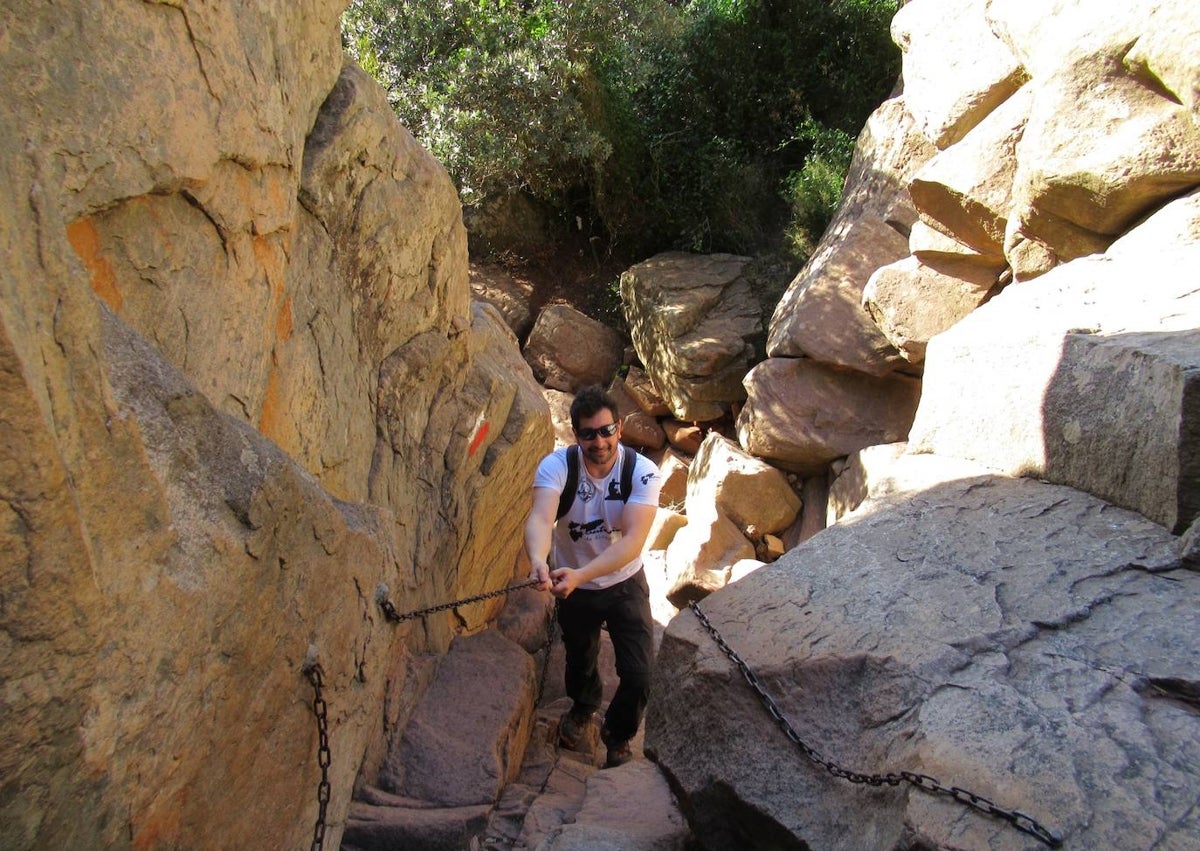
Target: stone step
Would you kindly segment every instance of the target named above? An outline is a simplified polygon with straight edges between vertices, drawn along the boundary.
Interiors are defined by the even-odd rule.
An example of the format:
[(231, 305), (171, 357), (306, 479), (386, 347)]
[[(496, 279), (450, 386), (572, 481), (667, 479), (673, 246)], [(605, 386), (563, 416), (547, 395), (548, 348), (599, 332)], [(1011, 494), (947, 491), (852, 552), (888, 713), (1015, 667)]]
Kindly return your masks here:
[(552, 829), (535, 851), (686, 851), (697, 846), (676, 803), (666, 780), (657, 765), (644, 759), (637, 759), (624, 765), (592, 773), (587, 779), (582, 806), (573, 819)]
[[(535, 629), (519, 622), (539, 618), (535, 606), (530, 614), (505, 621), (506, 639), (491, 631), (456, 640), (400, 740), (387, 757), (379, 777), (391, 792), (369, 787), (359, 793), (348, 818), (342, 847), (348, 851), (386, 851), (403, 847), (481, 851), (552, 851), (571, 848), (684, 849), (688, 833), (661, 772), (643, 756), (641, 732), (631, 741), (634, 761), (618, 768), (601, 770), (607, 755), (598, 735), (603, 706), (577, 751), (558, 747), (558, 725), (573, 703), (563, 691), (564, 650), (560, 639), (544, 650)], [(617, 680), (611, 643), (606, 632), (601, 636), (600, 668), (606, 696), (615, 692)], [(519, 767), (511, 760), (522, 753)]]
[(431, 851), (454, 851), (467, 847), (472, 840), (486, 825), (491, 805), (479, 805), (455, 807), (380, 805), (354, 801), (351, 806), (341, 844), (342, 851), (393, 851), (398, 848), (419, 848)]

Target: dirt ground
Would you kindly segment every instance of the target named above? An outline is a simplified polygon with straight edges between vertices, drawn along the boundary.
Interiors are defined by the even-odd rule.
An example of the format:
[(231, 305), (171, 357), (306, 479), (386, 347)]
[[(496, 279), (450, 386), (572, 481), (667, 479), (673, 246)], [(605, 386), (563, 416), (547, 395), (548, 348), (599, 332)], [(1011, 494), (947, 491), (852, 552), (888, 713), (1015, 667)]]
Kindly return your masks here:
[(621, 273), (638, 261), (616, 256), (596, 244), (580, 239), (526, 249), (519, 253), (513, 250), (472, 261), (484, 265), (499, 266), (519, 284), (530, 291), (530, 314), (534, 317), (547, 303), (562, 302), (568, 304), (591, 318), (624, 332), (626, 328), (620, 302), (618, 283)]

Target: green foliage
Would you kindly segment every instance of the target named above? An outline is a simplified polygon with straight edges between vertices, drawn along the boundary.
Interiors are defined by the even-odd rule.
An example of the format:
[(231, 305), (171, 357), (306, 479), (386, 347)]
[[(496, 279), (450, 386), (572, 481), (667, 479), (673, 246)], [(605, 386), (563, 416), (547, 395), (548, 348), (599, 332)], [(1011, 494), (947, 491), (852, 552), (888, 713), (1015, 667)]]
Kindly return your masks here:
[(796, 135), (811, 144), (811, 150), (802, 167), (787, 176), (785, 194), (790, 205), (791, 215), (785, 233), (788, 248), (798, 262), (803, 263), (811, 254), (816, 244), (838, 208), (846, 175), (853, 155), (855, 140), (849, 134), (810, 122)]
[[(824, 130), (855, 135), (873, 108), (884, 98), (898, 75), (898, 53), (887, 31), (896, 3), (875, 0), (694, 0), (685, 8), (685, 29), (657, 51), (652, 81), (642, 94), (638, 112), (646, 118), (654, 185), (661, 188), (662, 216), (687, 248), (754, 252), (782, 229), (791, 202), (778, 191), (790, 173), (803, 170)], [(825, 152), (813, 170), (836, 167), (838, 160)]]
[(898, 53), (887, 33), (898, 0), (690, 0), (355, 0), (343, 17), (346, 50), (383, 83), (400, 118), (451, 172), (467, 205), (515, 191), (525, 192), (559, 210), (564, 222), (585, 221), (633, 255), (671, 247), (750, 253), (777, 242), (792, 214), (799, 217), (787, 234), (816, 232), (848, 162), (840, 147), (888, 92), (898, 75)]
[(399, 117), (455, 177), (465, 204), (520, 189), (546, 200), (559, 199), (576, 186), (585, 185), (612, 154), (613, 143), (606, 133), (603, 75), (606, 58), (621, 49), (616, 39), (630, 19), (619, 4), (596, 2), (575, 3), (471, 0), (356, 0), (343, 15), (344, 42), (349, 53), (382, 82)]

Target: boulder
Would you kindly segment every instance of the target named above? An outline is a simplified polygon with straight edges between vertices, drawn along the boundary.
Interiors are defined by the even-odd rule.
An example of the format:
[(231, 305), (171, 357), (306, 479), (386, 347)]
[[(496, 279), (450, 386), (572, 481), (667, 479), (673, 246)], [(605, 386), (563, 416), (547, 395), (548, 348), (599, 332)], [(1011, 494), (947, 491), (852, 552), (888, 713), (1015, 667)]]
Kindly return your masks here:
[(990, 12), (998, 29), (1030, 67), (1035, 88), (1032, 111), (1020, 144), (1005, 249), (1017, 280), (1027, 280), (1071, 259), (1103, 251), (1111, 240), (1160, 203), (1200, 183), (1200, 128), (1194, 118), (1200, 75), (1189, 59), (1198, 29), (1195, 5), (1184, 0), (1162, 0), (1151, 7), (1105, 2), (1102, 10), (1093, 5), (1067, 1), (1024, 16), (1024, 4), (992, 4)]
[(670, 415), (671, 410), (655, 387), (651, 378), (644, 370), (636, 366), (630, 366), (626, 375), (623, 380), (625, 388), (644, 413), (652, 417), (659, 418)]
[(681, 513), (665, 508), (658, 508), (647, 539), (646, 548), (650, 550), (666, 550), (678, 531), (687, 524), (687, 517)]
[(914, 255), (881, 268), (872, 275), (863, 293), (863, 305), (891, 344), (912, 364), (923, 363), (928, 341), (970, 313), (999, 288), (998, 279), (1004, 261), (991, 265), (979, 262), (974, 256), (924, 262)]
[(533, 803), (524, 817), (521, 830), (513, 847), (538, 849), (542, 848), (542, 843), (564, 823), (575, 817), (586, 794), (587, 779), (599, 771), (596, 767), (579, 759), (563, 758), (557, 760), (551, 772), (542, 784), (542, 792)]
[(472, 297), (477, 300), (488, 302), (498, 310), (506, 323), (519, 340), (526, 340), (534, 324), (530, 308), (532, 288), (529, 284), (518, 281), (501, 267), (489, 264), (471, 264), (469, 268), (469, 278)]
[(781, 471), (744, 451), (734, 442), (713, 432), (704, 441), (689, 468), (687, 484), (686, 511), (689, 521), (698, 521), (717, 514), (726, 517), (742, 530), (753, 527), (761, 534), (782, 531), (794, 521), (801, 508), (800, 500)]
[(731, 404), (744, 398), (741, 378), (749, 368), (762, 341), (761, 311), (745, 273), (751, 258), (725, 254), (703, 255), (669, 252), (655, 256), (624, 271), (620, 281), (622, 305), (639, 358), (674, 415), (681, 420), (710, 421), (728, 413)]
[(1026, 126), (1034, 100), (1034, 86), (1024, 86), (1000, 104), (960, 141), (933, 157), (914, 177), (909, 186), (912, 201), (923, 221), (992, 260), (993, 265), (1004, 267), (1003, 252), (1008, 212), (1012, 204), (1013, 181), (1017, 166), (1016, 150)]
[(688, 474), (691, 461), (673, 449), (668, 449), (659, 465), (662, 482), (660, 490), (660, 504), (682, 512), (685, 508)]
[(1200, 827), (1194, 803), (1200, 793), (1200, 718), (1194, 709), (1200, 678), (1200, 574), (1179, 568), (1176, 539), (1158, 525), (1068, 487), (985, 475), (881, 499), (859, 510), (854, 522), (831, 527), (768, 566), (706, 598), (699, 607), (768, 693), (797, 738), (817, 755), (792, 746), (743, 677), (689, 610), (674, 618), (662, 639), (646, 721), (646, 742), (669, 777), (690, 826), (712, 851), (760, 846), (860, 850), (911, 848), (914, 835), (928, 848), (1030, 849), (1043, 847), (1007, 822), (907, 784), (855, 785), (823, 769), (823, 760), (864, 775), (910, 771), (1024, 814), (1063, 835), (1065, 847), (1113, 848), (1192, 847)]
[[(783, 540), (776, 535), (766, 534), (755, 543), (756, 558), (760, 564), (775, 562), (786, 550)], [(731, 581), (736, 581), (747, 572), (747, 568), (735, 565), (731, 575)]]
[(642, 450), (654, 450), (661, 449), (666, 443), (665, 433), (657, 420), (638, 410), (628, 414), (622, 418), (622, 442), (626, 444)]
[(909, 229), (918, 218), (907, 189), (910, 179), (936, 151), (914, 124), (902, 96), (887, 101), (872, 114), (858, 139), (839, 208), (810, 259), (789, 286), (772, 314), (766, 350), (770, 358), (804, 356), (874, 375), (885, 375), (905, 363), (861, 306), (862, 292), (874, 270), (907, 256)]
[[(537, 653), (545, 647), (549, 628), (554, 616), (554, 598), (548, 593), (529, 587), (508, 593), (503, 607), (496, 619), (495, 628), (502, 636), (531, 654)], [(523, 581), (531, 575), (526, 559), (523, 568), (514, 580)]]
[(490, 806), (482, 805), (455, 807), (400, 807), (354, 802), (348, 818), (340, 847), (344, 851), (387, 851), (398, 848), (419, 848), (425, 851), (456, 851), (465, 847), (486, 827)]
[(737, 421), (739, 440), (746, 451), (784, 469), (807, 475), (822, 473), (832, 460), (871, 445), (906, 439), (921, 395), (921, 380), (902, 375), (879, 377), (834, 368), (805, 359), (772, 358), (756, 366), (746, 378), (749, 400)]
[(542, 392), (549, 407), (554, 436), (555, 447), (568, 446), (576, 442), (570, 416), (570, 406), (573, 400), (574, 395), (545, 387)]
[(695, 423), (685, 423), (678, 420), (668, 418), (662, 422), (662, 426), (671, 446), (684, 455), (693, 456), (698, 452), (705, 435), (704, 429)]
[(700, 599), (730, 583), (732, 564), (745, 559), (754, 559), (755, 548), (735, 523), (719, 514), (710, 514), (702, 518), (688, 518), (687, 524), (677, 531), (667, 549), (665, 568), (669, 584), (666, 596), (671, 605), (681, 608), (689, 602)]
[(587, 780), (584, 804), (572, 822), (553, 830), (538, 847), (542, 851), (684, 851), (692, 846), (691, 837), (665, 778), (653, 763), (636, 760), (620, 767), (592, 774)]
[(447, 807), (463, 807), (495, 803), (503, 786), (516, 778), (529, 737), (537, 682), (531, 655), (493, 629), (470, 636), (458, 637), (441, 660), (432, 684), (420, 700), (400, 738), (391, 749), (380, 774), (380, 786), (384, 791)]
[(1180, 538), (1180, 555), (1184, 566), (1193, 570), (1200, 570), (1200, 520), (1196, 520)]
[(730, 571), (729, 582), (735, 582), (740, 580), (764, 566), (768, 563), (757, 559), (742, 559), (730, 566)]
[(617, 376), (608, 387), (608, 391), (617, 402), (619, 418), (622, 424), (622, 442), (635, 448), (656, 450), (662, 448), (666, 443), (666, 436), (656, 417), (646, 413), (629, 390), (624, 380)]
[(849, 455), (836, 471), (831, 469), (832, 483), (829, 488), (827, 507), (827, 524), (832, 525), (852, 512), (870, 496), (880, 495), (872, 491), (879, 481), (886, 478), (897, 461), (905, 452), (907, 441), (866, 447)]
[[(973, 460), (997, 470), (1068, 484), (1135, 511), (1179, 533), (1200, 514), (1200, 477), (1193, 462), (1200, 452), (1200, 416), (1193, 401), (1200, 385), (1200, 300), (1191, 271), (1200, 260), (1196, 245), (1186, 246), (1135, 259), (1121, 253), (1077, 260), (1046, 274), (1033, 286), (1014, 285), (931, 342), (926, 360), (926, 389), (912, 429), (910, 450)], [(1154, 218), (1141, 226), (1153, 230)]]
[(1200, 190), (1195, 190), (1160, 207), (1143, 224), (1128, 231), (1111, 244), (1106, 253), (1109, 257), (1128, 259), (1131, 263), (1141, 256), (1153, 256), (1164, 251), (1174, 251), (1186, 248), (1193, 250), (1200, 246)]
[(924, 0), (902, 5), (891, 23), (892, 38), (902, 50), (902, 72), (906, 102), (918, 128), (940, 150), (959, 141), (1017, 89), (1027, 76), (1025, 69), (1009, 47), (993, 33), (985, 14), (991, 4), (986, 0)]
[(830, 499), (830, 475), (805, 476), (800, 483), (800, 492), (802, 504), (801, 514), (795, 523), (781, 534), (784, 552), (794, 547), (816, 534), (828, 525), (827, 509)]
[(944, 482), (984, 475), (991, 472), (987, 467), (976, 462), (929, 454), (905, 454), (909, 444), (901, 442), (868, 447), (850, 455), (829, 488), (827, 522), (829, 526), (840, 522), (870, 500), (898, 493), (924, 490)]
[(565, 304), (556, 303), (545, 306), (539, 313), (524, 349), (525, 358), (532, 368), (535, 376), (544, 386), (573, 394), (591, 384), (607, 385), (623, 359), (624, 345), (618, 332)]

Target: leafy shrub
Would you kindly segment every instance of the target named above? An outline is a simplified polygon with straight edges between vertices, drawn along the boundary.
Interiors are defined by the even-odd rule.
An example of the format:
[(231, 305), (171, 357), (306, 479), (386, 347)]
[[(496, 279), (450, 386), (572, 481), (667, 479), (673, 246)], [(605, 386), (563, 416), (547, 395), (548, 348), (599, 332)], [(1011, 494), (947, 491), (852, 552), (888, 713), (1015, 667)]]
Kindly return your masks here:
[(467, 205), (522, 191), (555, 209), (565, 227), (582, 225), (636, 256), (667, 248), (750, 253), (779, 242), (791, 215), (804, 218), (787, 228), (787, 239), (815, 230), (842, 161), (826, 143), (826, 133), (854, 134), (887, 93), (898, 73), (898, 53), (887, 33), (898, 0), (558, 0), (355, 0), (344, 15), (344, 44), (361, 65), (383, 83), (400, 118), (451, 172)]
[(809, 141), (812, 147), (802, 167), (787, 176), (785, 193), (790, 205), (790, 221), (784, 231), (789, 251), (801, 264), (808, 259), (839, 206), (844, 182), (853, 155), (855, 140), (848, 134), (838, 130), (820, 126), (814, 122), (801, 128), (801, 135)]

